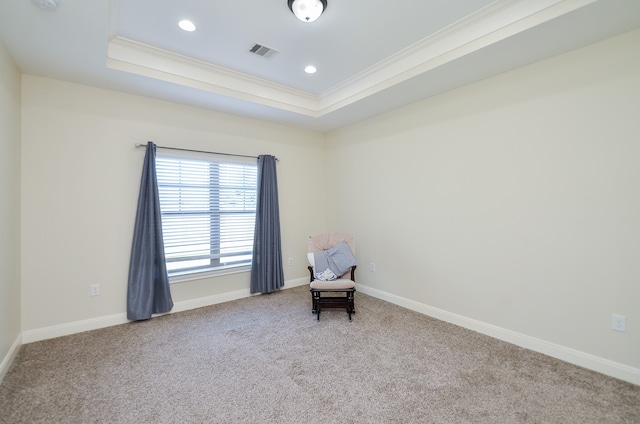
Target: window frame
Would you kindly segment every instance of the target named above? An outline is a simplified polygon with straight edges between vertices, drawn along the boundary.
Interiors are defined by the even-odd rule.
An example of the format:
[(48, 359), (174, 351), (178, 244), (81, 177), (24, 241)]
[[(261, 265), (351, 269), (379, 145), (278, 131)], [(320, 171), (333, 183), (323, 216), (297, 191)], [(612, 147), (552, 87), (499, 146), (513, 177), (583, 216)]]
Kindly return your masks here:
[[(178, 212), (166, 212), (162, 206), (163, 200), (162, 189), (167, 187), (167, 184), (161, 182), (158, 169), (158, 163), (164, 161), (193, 161), (209, 163), (208, 179), (210, 184), (202, 187), (209, 187), (210, 206), (215, 192), (220, 200), (220, 192), (230, 187), (228, 186), (220, 186), (219, 173), (220, 168), (215, 172), (211, 169), (211, 164), (219, 166), (225, 164), (247, 166), (255, 169), (254, 185), (249, 189), (243, 188), (243, 206), (246, 207), (246, 192), (254, 192), (253, 209), (248, 211), (223, 211), (220, 207), (221, 202), (212, 202), (218, 205), (215, 214), (219, 217), (241, 213), (254, 214), (251, 223), (251, 242), (248, 246), (249, 252), (242, 256), (250, 255), (249, 259), (238, 263), (220, 264), (220, 258), (213, 257), (222, 253), (211, 251), (214, 247), (214, 241), (218, 241), (218, 248), (220, 248), (221, 240), (220, 234), (221, 220), (212, 219), (211, 208), (209, 212), (209, 246), (210, 250), (209, 265), (173, 270), (168, 269), (169, 283), (174, 283), (250, 271), (253, 251), (253, 241), (255, 226), (255, 199), (257, 195), (257, 159), (186, 151), (157, 151), (156, 156), (156, 175), (158, 179), (158, 189), (161, 207), (161, 219), (163, 219), (163, 235), (165, 231), (165, 216), (178, 216), (182, 214)], [(165, 247), (165, 259), (168, 265), (176, 260), (172, 261), (167, 256), (166, 242), (162, 241)], [(249, 225), (243, 225), (242, 229), (249, 230)], [(216, 232), (218, 237), (211, 237), (212, 232)], [(173, 181), (174, 188), (181, 185)], [(207, 215), (203, 210), (202, 215)], [(198, 212), (191, 212), (192, 215)], [(217, 264), (212, 263), (217, 260)]]

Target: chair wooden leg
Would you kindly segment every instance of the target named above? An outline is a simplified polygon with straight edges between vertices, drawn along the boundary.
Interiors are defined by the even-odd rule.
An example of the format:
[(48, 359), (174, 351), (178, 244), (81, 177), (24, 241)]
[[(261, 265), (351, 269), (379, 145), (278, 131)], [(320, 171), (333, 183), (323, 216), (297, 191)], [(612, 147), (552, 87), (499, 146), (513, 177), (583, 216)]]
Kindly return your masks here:
[(352, 316), (355, 312), (354, 296), (355, 290), (327, 290), (324, 292), (343, 293), (345, 296), (332, 296), (322, 297), (321, 295), (324, 291), (311, 289), (312, 299), (312, 313), (317, 315), (317, 320), (319, 321), (322, 307), (331, 308), (344, 308), (348, 314), (349, 320), (352, 321)]
[(320, 314), (320, 293), (315, 291), (312, 291), (312, 313), (317, 314), (317, 319), (319, 322)]
[(349, 317), (350, 322), (353, 318), (351, 317), (352, 313), (355, 313), (354, 302), (354, 292), (347, 292), (346, 294), (347, 298), (347, 302), (348, 306), (347, 305), (347, 310)]

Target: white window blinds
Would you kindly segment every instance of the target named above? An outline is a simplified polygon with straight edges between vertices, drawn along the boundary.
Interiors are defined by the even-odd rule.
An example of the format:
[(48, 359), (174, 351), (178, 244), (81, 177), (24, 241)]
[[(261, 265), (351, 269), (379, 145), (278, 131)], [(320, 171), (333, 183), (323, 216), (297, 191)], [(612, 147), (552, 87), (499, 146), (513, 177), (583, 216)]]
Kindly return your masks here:
[(222, 269), (250, 264), (252, 259), (253, 240), (255, 221), (257, 168), (255, 164), (229, 162), (224, 159), (199, 159), (163, 156), (159, 155), (156, 160), (156, 166), (161, 210), (165, 252), (169, 276), (187, 273)]

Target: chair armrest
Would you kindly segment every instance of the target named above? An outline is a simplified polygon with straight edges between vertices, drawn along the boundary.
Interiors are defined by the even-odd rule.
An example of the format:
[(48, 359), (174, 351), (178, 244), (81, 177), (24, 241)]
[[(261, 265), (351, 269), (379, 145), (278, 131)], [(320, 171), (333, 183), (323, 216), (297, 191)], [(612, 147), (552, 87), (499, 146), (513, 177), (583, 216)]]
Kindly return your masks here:
[(314, 279), (313, 267), (311, 266), (309, 266), (307, 267), (310, 273), (310, 282), (313, 282), (315, 278)]

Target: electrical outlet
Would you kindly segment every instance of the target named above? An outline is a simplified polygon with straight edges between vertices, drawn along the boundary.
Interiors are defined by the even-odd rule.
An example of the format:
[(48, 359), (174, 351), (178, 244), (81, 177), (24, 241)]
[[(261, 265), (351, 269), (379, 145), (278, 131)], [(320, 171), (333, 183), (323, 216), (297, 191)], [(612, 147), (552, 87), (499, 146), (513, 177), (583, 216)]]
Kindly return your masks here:
[(92, 284), (90, 287), (90, 295), (92, 296), (96, 296), (100, 295), (100, 288), (99, 284)]
[(626, 317), (621, 315), (613, 314), (611, 316), (611, 326), (612, 330), (623, 332), (626, 332)]
[(288, 260), (289, 267), (290, 265), (291, 267), (294, 263), (294, 260), (291, 256)]
[(376, 272), (376, 264), (372, 262), (371, 261), (369, 268), (371, 273), (372, 272)]

